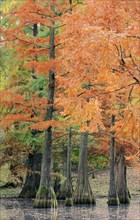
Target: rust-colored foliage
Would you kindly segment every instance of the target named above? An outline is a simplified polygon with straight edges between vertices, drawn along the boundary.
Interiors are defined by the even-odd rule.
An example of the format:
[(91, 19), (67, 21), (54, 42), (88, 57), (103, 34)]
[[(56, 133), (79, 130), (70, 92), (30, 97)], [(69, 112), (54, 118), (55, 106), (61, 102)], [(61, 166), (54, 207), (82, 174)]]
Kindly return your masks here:
[(138, 1), (124, 1), (118, 0), (116, 1), (86, 1), (83, 11), (81, 8), (74, 13), (65, 16), (65, 25), (63, 28), (63, 32), (60, 40), (63, 42), (63, 46), (60, 52), (61, 68), (61, 74), (58, 74), (57, 79), (59, 83), (59, 94), (58, 101), (64, 109), (63, 114), (69, 116), (72, 124), (77, 123), (80, 127), (80, 131), (98, 132), (101, 129), (110, 129), (106, 126), (106, 122), (112, 114), (116, 115), (117, 122), (113, 129), (115, 130), (117, 139), (129, 142), (133, 146), (138, 148), (139, 142), (139, 100), (138, 95), (140, 91), (140, 67), (139, 62), (140, 56), (139, 45), (140, 41), (139, 30), (139, 24), (140, 20), (139, 15), (140, 9)]
[[(118, 141), (124, 141), (129, 143), (138, 149), (139, 141), (139, 104), (140, 82), (140, 67), (139, 63), (140, 57), (139, 45), (140, 43), (139, 26), (140, 20), (139, 16), (140, 12), (139, 1), (126, 1), (119, 0), (101, 1), (97, 0), (93, 1), (87, 0), (76, 10), (73, 9), (72, 13), (67, 13), (68, 7), (65, 0), (62, 5), (57, 1), (53, 1), (59, 12), (56, 16), (47, 4), (51, 4), (51, 1), (45, 0), (40, 1), (30, 0), (26, 0), (19, 9), (10, 13), (11, 26), (7, 30), (3, 30), (5, 46), (16, 48), (20, 58), (26, 60), (25, 65), (30, 71), (34, 70), (35, 77), (39, 77), (42, 73), (47, 77), (50, 68), (55, 68), (57, 84), (56, 85), (55, 104), (63, 116), (67, 116), (71, 125), (75, 124), (79, 125), (81, 131), (97, 132), (97, 139), (103, 143), (108, 143), (106, 137), (109, 133), (109, 119), (112, 113), (115, 114), (117, 122), (113, 128)], [(47, 107), (47, 100), (37, 96), (37, 94), (28, 100), (22, 95), (14, 93), (12, 100), (9, 99), (11, 93), (5, 90), (2, 95), (2, 104), (9, 107), (14, 106), (15, 112), (8, 112), (8, 116), (3, 117), (2, 124), (16, 121), (14, 120), (32, 122), (31, 128), (42, 130), (46, 129), (50, 126), (60, 126), (56, 121), (44, 122), (45, 110)], [(44, 56), (49, 57), (49, 37), (43, 38), (34, 37), (30, 34), (26, 35), (24, 30), (25, 26), (30, 28), (33, 24), (39, 24), (48, 27), (52, 26), (52, 20), (62, 25), (61, 34), (55, 37), (56, 60), (43, 60)], [(7, 98), (3, 98), (4, 93)]]
[[(30, 86), (33, 81), (43, 75), (48, 79), (48, 74), (50, 69), (55, 69), (55, 65), (56, 67), (58, 62), (53, 59), (49, 60), (50, 47), (49, 49), (50, 41), (49, 32), (53, 22), (55, 22), (56, 26), (56, 31), (60, 26), (59, 22), (61, 15), (69, 10), (68, 2), (64, 0), (60, 3), (59, 1), (54, 1), (42, 0), (41, 2), (36, 0), (27, 0), (22, 3), (18, 9), (11, 11), (5, 15), (7, 17), (9, 26), (6, 28), (2, 28), (3, 36), (1, 40), (2, 44), (5, 49), (14, 49), (18, 55), (19, 69), (22, 68), (24, 69), (27, 68), (29, 72), (27, 80), (28, 80)], [(30, 92), (27, 84), (22, 92), (20, 90), (21, 79), (22, 75), (21, 74), (15, 82), (13, 77), (6, 89), (0, 95), (2, 107), (2, 112), (3, 116), (1, 120), (1, 127), (8, 129), (10, 125), (16, 121), (25, 122), (29, 125), (31, 129), (41, 130), (46, 130), (50, 126), (58, 126), (58, 122), (50, 121), (46, 121), (46, 110), (49, 106), (47, 99), (39, 96), (39, 91), (32, 93)], [(46, 37), (42, 37), (34, 36), (33, 31), (33, 25), (38, 25), (39, 31), (43, 27), (45, 27), (47, 32)], [(51, 8), (52, 3), (56, 7), (57, 13), (55, 14)], [(49, 85), (46, 79), (46, 94), (47, 92), (47, 88)], [(57, 47), (57, 42), (56, 42), (54, 47)], [(55, 49), (57, 53), (57, 48)]]

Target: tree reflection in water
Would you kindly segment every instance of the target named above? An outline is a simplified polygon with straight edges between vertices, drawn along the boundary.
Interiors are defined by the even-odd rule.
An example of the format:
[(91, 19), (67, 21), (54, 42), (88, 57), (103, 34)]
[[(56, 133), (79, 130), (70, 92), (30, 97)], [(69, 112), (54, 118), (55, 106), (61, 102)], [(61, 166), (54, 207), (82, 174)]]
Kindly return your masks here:
[(120, 205), (122, 206), (115, 207), (111, 206), (113, 207), (108, 207), (108, 220), (120, 220), (118, 219), (122, 220), (126, 220), (130, 218), (127, 218), (129, 209), (129, 205)]
[(36, 209), (32, 208), (34, 203), (30, 200), (9, 199), (1, 199), (0, 214), (0, 220), (139, 220), (139, 203), (138, 199), (136, 199), (132, 200), (130, 205), (128, 206), (123, 205), (116, 207), (108, 207), (107, 203), (107, 199), (101, 198), (103, 199), (97, 199), (97, 205), (95, 206), (80, 206), (66, 207), (62, 205), (60, 205), (58, 209)]

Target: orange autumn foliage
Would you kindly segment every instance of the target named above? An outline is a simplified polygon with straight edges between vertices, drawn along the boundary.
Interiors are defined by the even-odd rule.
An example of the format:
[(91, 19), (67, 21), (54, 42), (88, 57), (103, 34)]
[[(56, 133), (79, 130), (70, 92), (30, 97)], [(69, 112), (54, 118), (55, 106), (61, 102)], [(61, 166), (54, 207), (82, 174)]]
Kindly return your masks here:
[[(59, 88), (58, 101), (63, 109), (63, 115), (69, 116), (72, 124), (75, 123), (80, 125), (80, 131), (96, 132), (100, 129), (102, 129), (106, 119), (112, 114), (116, 115), (117, 122), (113, 129), (116, 131), (116, 136), (121, 142), (122, 140), (130, 142), (132, 146), (136, 145), (138, 151), (139, 139), (139, 113), (140, 107), (138, 104), (138, 96), (140, 89), (140, 53), (139, 49), (140, 39), (139, 30), (140, 16), (139, 18), (140, 10), (139, 3), (136, 1), (123, 1), (119, 0), (113, 1), (93, 1), (87, 0), (85, 6), (77, 11), (65, 16), (63, 31), (60, 39), (63, 43), (60, 51), (59, 58), (61, 66), (61, 75), (59, 71), (57, 77)], [(104, 103), (105, 99), (107, 108), (105, 108)], [(137, 104), (134, 102), (137, 96)]]
[[(140, 11), (139, 2), (135, 1), (117, 0), (104, 1), (94, 0), (96, 1), (87, 0), (76, 10), (73, 9), (72, 13), (64, 13), (69, 9), (65, 0), (63, 5), (57, 1), (53, 1), (61, 15), (56, 16), (44, 3), (51, 5), (51, 1), (45, 0), (40, 1), (28, 0), (23, 3), (22, 7), (17, 10), (12, 12), (10, 17), (12, 25), (8, 30), (3, 30), (4, 36), (4, 42), (11, 42), (10, 46), (15, 47), (20, 57), (26, 60), (25, 66), (29, 68), (29, 70), (34, 69), (36, 77), (43, 73), (46, 77), (50, 68), (54, 68), (56, 72), (56, 85), (55, 104), (60, 112), (61, 111), (63, 116), (67, 116), (71, 124), (78, 124), (81, 131), (97, 132), (100, 136), (101, 131), (109, 134), (109, 127), (108, 122), (111, 114), (115, 114), (117, 121), (114, 127), (116, 133), (116, 137), (121, 141), (126, 141), (138, 147), (139, 143), (139, 113), (138, 96), (140, 89), (140, 66), (139, 62), (140, 58), (139, 43), (140, 43), (139, 28), (140, 19), (139, 17)], [(61, 33), (55, 38), (56, 52), (56, 60), (43, 61), (42, 56), (49, 56), (49, 37), (44, 38), (32, 37), (24, 33), (24, 28), (37, 23), (46, 26), (52, 26), (52, 21), (62, 24)], [(49, 126), (60, 126), (55, 122), (44, 122), (45, 109), (47, 106), (44, 100), (37, 97), (35, 103), (33, 97), (29, 102), (21, 96), (20, 101), (20, 111), (34, 116), (31, 120), (34, 120), (35, 114), (33, 111), (36, 110), (41, 120), (30, 126), (35, 129), (45, 129)], [(19, 111), (18, 105), (15, 101), (20, 99), (15, 95), (14, 107)], [(5, 99), (5, 106), (11, 105), (10, 101)], [(36, 61), (37, 55), (41, 60)], [(105, 133), (103, 135), (105, 140)]]
[[(25, 0), (16, 10), (12, 10), (4, 15), (8, 20), (8, 27), (2, 27), (2, 36), (1, 40), (2, 44), (5, 49), (13, 49), (18, 55), (19, 63), (23, 62), (19, 68), (25, 68), (29, 69), (28, 80), (31, 86), (31, 82), (39, 78), (43, 73), (48, 79), (48, 74), (50, 69), (54, 68), (54, 66), (58, 63), (54, 60), (49, 60), (50, 48), (50, 39), (49, 32), (52, 25), (52, 21), (56, 23), (56, 28), (59, 28), (59, 22), (61, 14), (66, 13), (69, 8), (69, 4), (65, 0), (61, 2), (57, 1), (43, 0), (41, 2), (36, 0)], [(5, 91), (0, 94), (2, 109), (1, 127), (4, 128), (11, 126), (14, 121), (24, 122), (28, 123), (29, 127), (33, 129), (40, 130), (46, 130), (50, 126), (58, 127), (58, 122), (52, 121), (45, 121), (47, 108), (50, 106), (47, 99), (39, 96), (38, 91), (32, 94), (28, 89), (28, 84), (26, 89), (21, 93), (19, 86), (21, 78), (19, 77), (16, 82), (11, 81)], [(37, 25), (39, 30), (42, 27), (48, 28), (48, 32), (45, 37), (39, 37), (35, 34), (33, 32), (34, 25)], [(56, 7), (56, 13), (52, 10), (51, 6)], [(46, 82), (46, 89), (50, 84)], [(57, 46), (57, 36), (56, 38), (56, 48)]]

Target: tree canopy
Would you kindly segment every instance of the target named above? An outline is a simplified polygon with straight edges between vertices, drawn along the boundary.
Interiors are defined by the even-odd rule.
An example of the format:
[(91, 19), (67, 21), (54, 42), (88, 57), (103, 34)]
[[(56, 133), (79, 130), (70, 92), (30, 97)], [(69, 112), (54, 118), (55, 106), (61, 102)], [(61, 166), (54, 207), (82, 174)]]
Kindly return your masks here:
[[(55, 134), (61, 134), (71, 127), (77, 132), (87, 132), (94, 135), (94, 138), (100, 143), (102, 152), (106, 151), (109, 141), (109, 133), (114, 131), (117, 144), (126, 146), (126, 158), (138, 158), (140, 118), (139, 114), (140, 106), (140, 101), (139, 97), (140, 91), (140, 52), (139, 48), (140, 42), (139, 26), (140, 20), (140, 6), (138, 1), (129, 1), (115, 0), (105, 1), (77, 0), (73, 1), (61, 0), (36, 0), (10, 1), (2, 1), (1, 24), (1, 41), (0, 53), (2, 58), (0, 62), (0, 71), (2, 86), (0, 92), (1, 106), (0, 108), (1, 112), (0, 129), (6, 132), (12, 131), (17, 128), (26, 133), (36, 131), (43, 132), (52, 129), (55, 138)], [(113, 114), (116, 119), (115, 125), (110, 128), (110, 119)], [(54, 91), (50, 90), (53, 83)], [(52, 109), (50, 118), (48, 115)]]

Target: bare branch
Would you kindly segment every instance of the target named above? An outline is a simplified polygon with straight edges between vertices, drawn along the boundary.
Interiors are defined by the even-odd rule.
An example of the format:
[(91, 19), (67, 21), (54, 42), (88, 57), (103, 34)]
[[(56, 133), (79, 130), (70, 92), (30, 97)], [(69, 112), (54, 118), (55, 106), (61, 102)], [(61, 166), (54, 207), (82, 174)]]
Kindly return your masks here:
[(132, 86), (137, 84), (139, 83), (135, 82), (133, 83), (132, 83), (126, 86), (119, 88), (115, 90), (110, 91), (101, 93), (99, 93), (99, 95), (102, 94), (108, 94), (116, 92), (124, 89), (130, 86)]
[(55, 27), (55, 29), (61, 28), (62, 27), (66, 25), (67, 24), (65, 24)]
[(133, 35), (128, 35), (125, 37), (134, 38), (140, 39), (140, 36), (135, 35), (137, 36)]
[(132, 86), (132, 88), (130, 90), (129, 94), (128, 99), (131, 105), (132, 106), (133, 106), (131, 100), (131, 95), (134, 88), (134, 86)]

